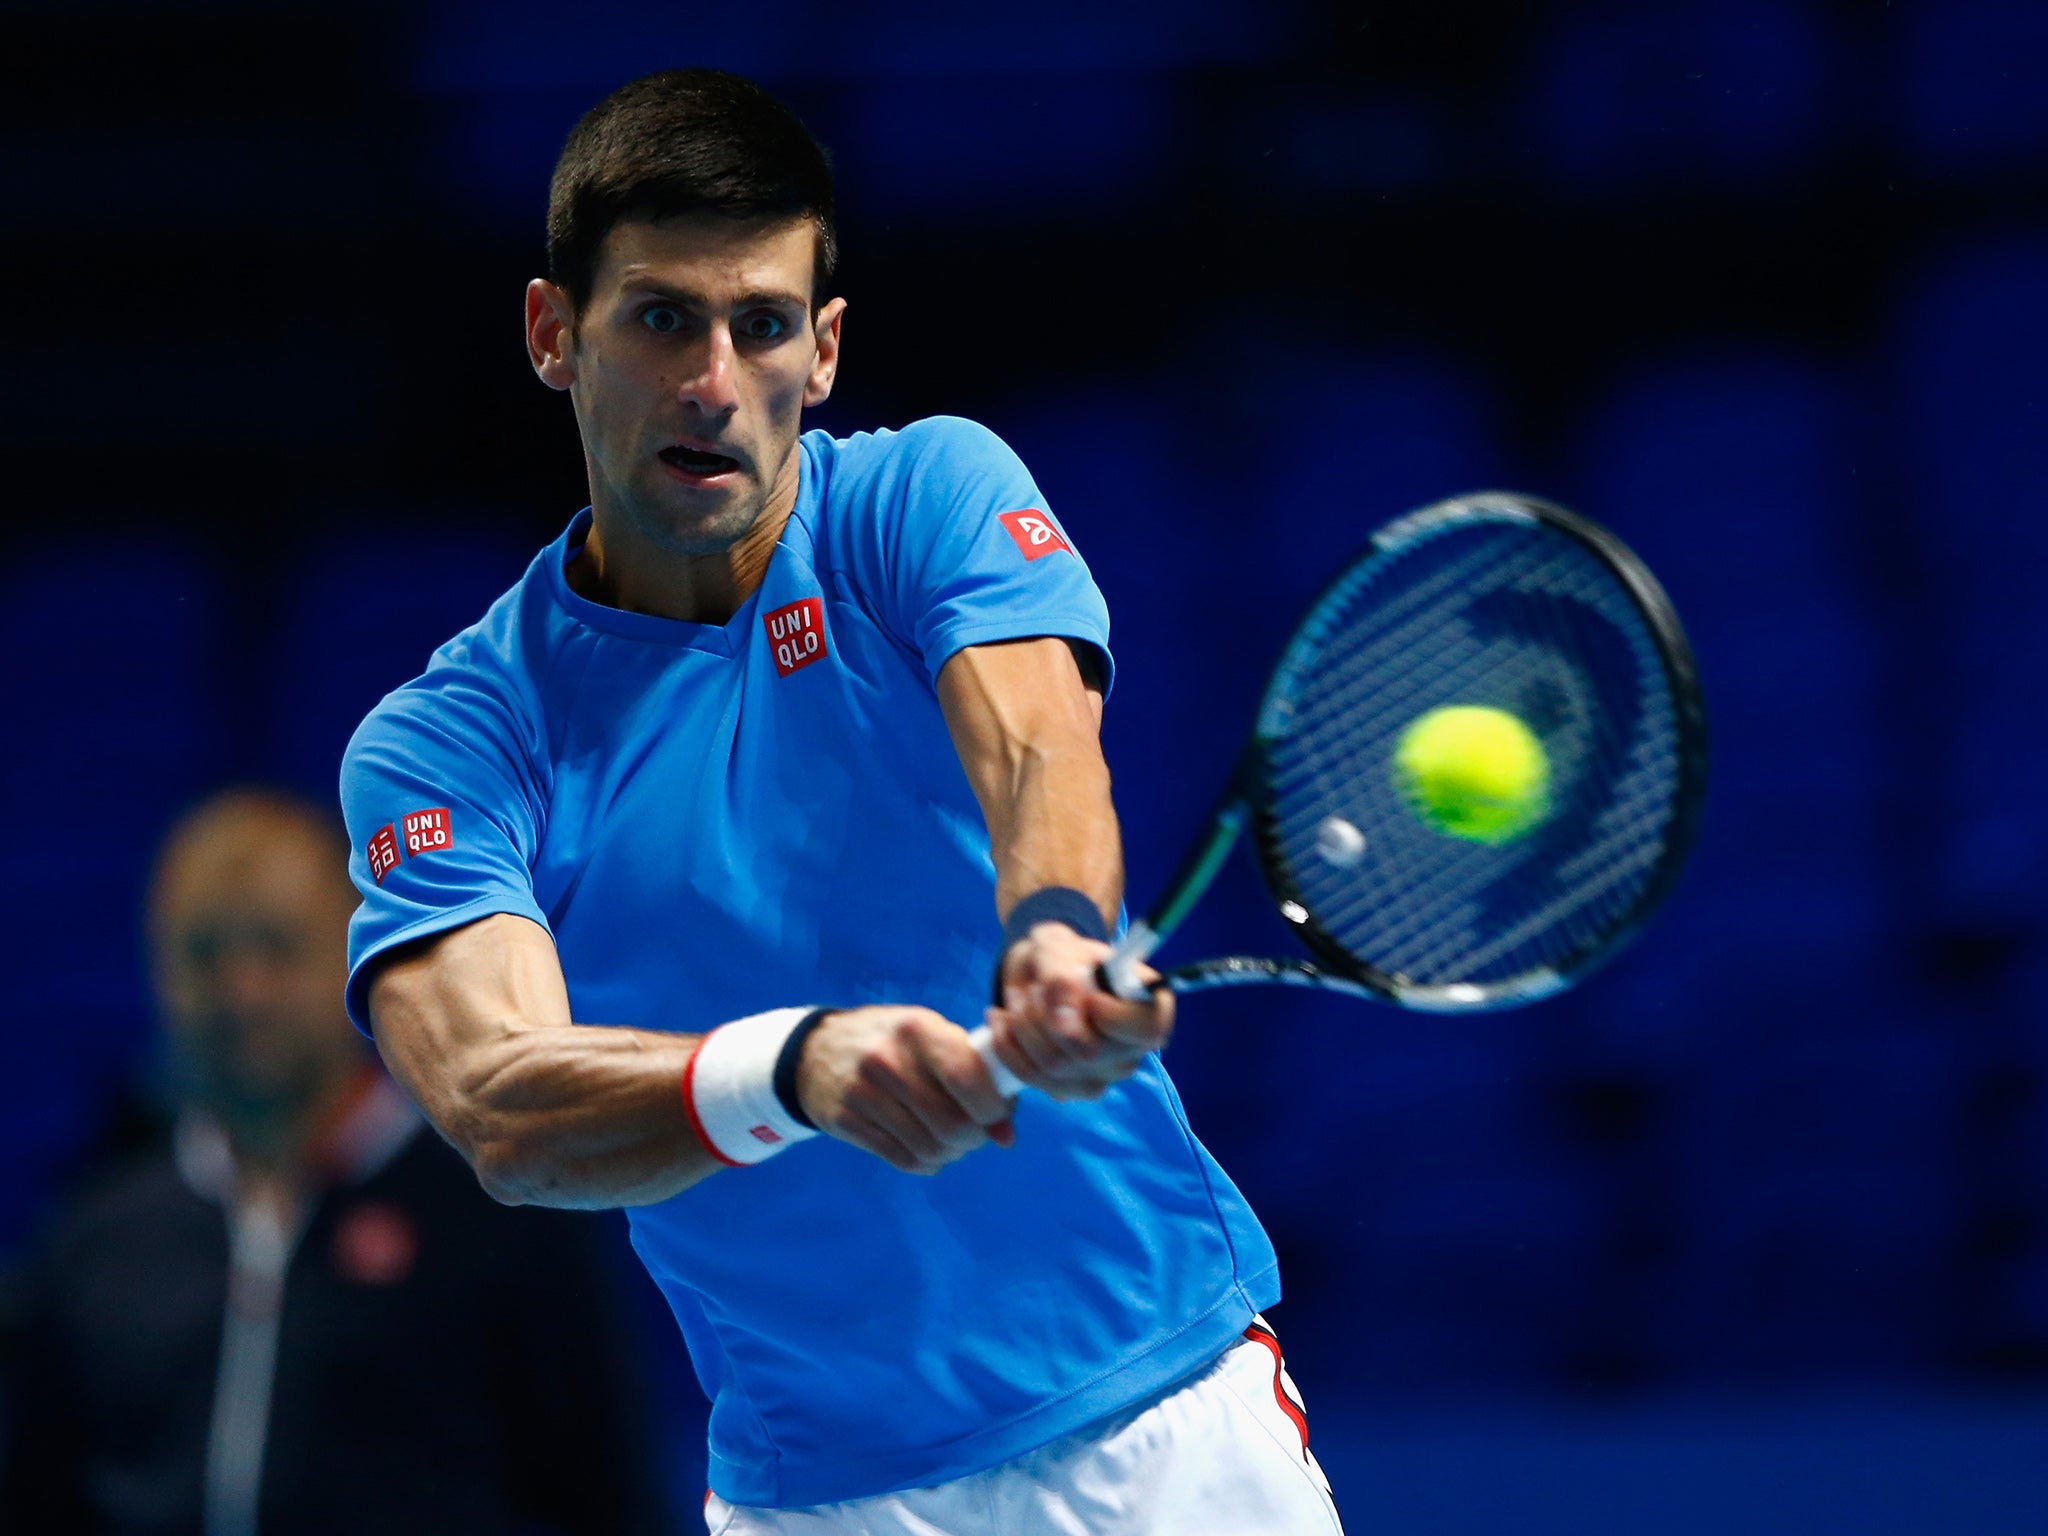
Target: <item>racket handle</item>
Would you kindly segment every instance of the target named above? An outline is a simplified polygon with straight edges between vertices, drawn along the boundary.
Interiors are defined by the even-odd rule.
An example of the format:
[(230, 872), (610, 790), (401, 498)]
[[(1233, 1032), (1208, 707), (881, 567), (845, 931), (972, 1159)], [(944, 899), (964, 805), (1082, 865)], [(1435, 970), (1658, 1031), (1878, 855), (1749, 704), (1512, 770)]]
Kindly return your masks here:
[(968, 1031), (968, 1038), (987, 1069), (999, 1093), (1006, 1098), (1016, 1098), (1026, 1086), (996, 1055), (991, 1027), (984, 1023)]
[(1161, 937), (1144, 921), (1133, 922), (1097, 969), (1096, 982), (1102, 990), (1126, 1001), (1143, 1002), (1155, 991), (1167, 986), (1163, 979), (1148, 983), (1138, 975), (1137, 967), (1147, 959), (1161, 942)]

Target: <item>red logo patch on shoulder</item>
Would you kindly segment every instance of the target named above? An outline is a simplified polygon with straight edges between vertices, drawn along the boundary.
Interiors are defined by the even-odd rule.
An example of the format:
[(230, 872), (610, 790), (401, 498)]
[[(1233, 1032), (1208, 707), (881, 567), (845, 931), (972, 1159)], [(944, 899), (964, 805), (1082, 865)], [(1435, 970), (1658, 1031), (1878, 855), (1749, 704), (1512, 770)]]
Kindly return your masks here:
[(386, 823), (366, 844), (366, 853), (368, 865), (376, 884), (380, 885), (385, 877), (401, 858), (393, 824)]
[(403, 819), (404, 847), (407, 857), (417, 857), (423, 854), (453, 847), (449, 808), (428, 808), (409, 813)]
[(766, 614), (763, 621), (772, 649), (778, 676), (786, 677), (828, 654), (820, 598), (812, 597), (792, 603)]
[(1024, 509), (1000, 514), (999, 518), (1028, 562), (1055, 552), (1073, 553), (1070, 546), (1047, 514), (1038, 509)]

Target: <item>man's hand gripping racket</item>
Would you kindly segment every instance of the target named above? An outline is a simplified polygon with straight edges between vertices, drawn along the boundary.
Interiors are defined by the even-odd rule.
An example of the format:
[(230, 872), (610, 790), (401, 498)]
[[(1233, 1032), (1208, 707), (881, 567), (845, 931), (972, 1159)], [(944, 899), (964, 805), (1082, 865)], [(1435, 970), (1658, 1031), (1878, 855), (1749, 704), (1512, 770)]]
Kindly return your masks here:
[[(1488, 1011), (1532, 1002), (1569, 987), (1618, 950), (1672, 886), (1694, 838), (1706, 781), (1706, 723), (1693, 658), (1674, 609), (1647, 567), (1610, 532), (1552, 503), (1511, 493), (1480, 493), (1441, 501), (1390, 523), (1326, 588), (1297, 626), (1266, 688), (1253, 729), (1207, 827), (1163, 895), (1102, 960), (1097, 984), (1124, 1000), (1148, 995), (1143, 965), (1186, 916), (1247, 830), (1276, 908), (1315, 959), (1228, 955), (1171, 968), (1148, 984), (1182, 993), (1239, 983), (1309, 986), (1432, 1012)], [(1002, 1093), (1013, 1095), (1024, 1085), (997, 1056), (986, 1024), (970, 1034)]]
[(1009, 1064), (996, 1053), (993, 1029), (1003, 1028), (1010, 1054), (1028, 1064), (1031, 1084), (1057, 1100), (1092, 1099), (1133, 1072), (1144, 1057), (1163, 1048), (1172, 1035), (1176, 998), (1162, 983), (1155, 992), (1140, 986), (1129, 1000), (1106, 986), (1103, 965), (1109, 947), (1058, 922), (1043, 922), (1003, 957), (1003, 1005), (989, 1010), (989, 1021), (971, 1035), (1001, 1093), (1013, 1097), (1021, 1083)]

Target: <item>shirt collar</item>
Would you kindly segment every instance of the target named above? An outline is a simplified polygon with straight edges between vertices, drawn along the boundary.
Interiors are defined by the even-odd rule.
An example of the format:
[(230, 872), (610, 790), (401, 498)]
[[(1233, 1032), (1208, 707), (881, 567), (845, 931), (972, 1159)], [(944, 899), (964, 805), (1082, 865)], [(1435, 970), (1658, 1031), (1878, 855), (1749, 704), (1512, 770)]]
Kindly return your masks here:
[[(366, 1065), (363, 1076), (317, 1134), (308, 1160), (328, 1185), (351, 1185), (365, 1182), (390, 1163), (422, 1125), (422, 1116), (406, 1095), (378, 1068)], [(179, 1174), (194, 1193), (217, 1204), (232, 1204), (237, 1182), (230, 1141), (217, 1119), (190, 1106), (180, 1113), (173, 1128), (172, 1151)]]

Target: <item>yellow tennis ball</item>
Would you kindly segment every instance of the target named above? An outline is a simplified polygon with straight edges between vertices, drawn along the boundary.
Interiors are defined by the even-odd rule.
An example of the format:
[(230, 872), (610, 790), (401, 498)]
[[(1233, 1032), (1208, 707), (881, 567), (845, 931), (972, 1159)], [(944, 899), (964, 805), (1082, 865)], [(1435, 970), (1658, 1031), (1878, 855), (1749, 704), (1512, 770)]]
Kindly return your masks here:
[(1549, 810), (1550, 769), (1547, 755), (1538, 737), (1516, 715), (1494, 707), (1455, 705), (1436, 708), (1415, 719), (1402, 733), (1392, 759), (1397, 787), (1422, 819), (1441, 833), (1482, 844), (1502, 844), (1519, 837), (1542, 820)]

